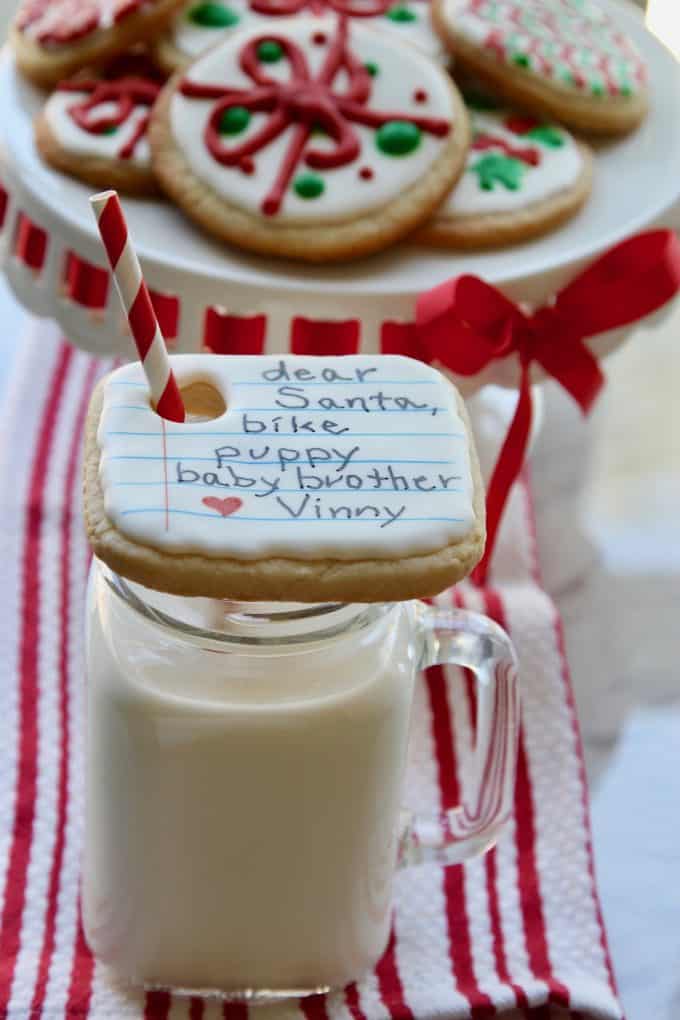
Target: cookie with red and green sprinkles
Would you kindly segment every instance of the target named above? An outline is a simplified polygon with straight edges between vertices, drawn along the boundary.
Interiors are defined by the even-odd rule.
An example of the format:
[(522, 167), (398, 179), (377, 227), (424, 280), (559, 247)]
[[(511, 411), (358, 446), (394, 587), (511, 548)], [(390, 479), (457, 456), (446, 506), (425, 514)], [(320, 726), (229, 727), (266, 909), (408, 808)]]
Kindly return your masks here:
[(445, 58), (445, 50), (431, 23), (430, 0), (189, 0), (184, 2), (171, 23), (154, 45), (154, 58), (162, 69), (170, 73), (187, 67), (191, 62), (238, 29), (260, 26), (268, 19), (301, 15), (322, 17), (334, 14), (360, 20), (363, 24), (415, 45), (430, 56), (441, 59)]
[(433, 0), (433, 24), (461, 70), (475, 75), (494, 87), (503, 97), (522, 106), (531, 112), (555, 118), (576, 130), (604, 134), (624, 133), (636, 127), (644, 116), (648, 105), (647, 73), (642, 58), (621, 27), (592, 0)]
[(464, 167), (469, 141), (469, 121), (462, 98), (445, 70), (417, 49), (364, 27), (358, 20), (296, 16), (237, 32), (171, 80), (154, 107), (149, 133), (154, 170), (167, 194), (208, 232), (245, 249), (315, 262), (352, 259), (387, 247), (425, 221), (457, 181)]

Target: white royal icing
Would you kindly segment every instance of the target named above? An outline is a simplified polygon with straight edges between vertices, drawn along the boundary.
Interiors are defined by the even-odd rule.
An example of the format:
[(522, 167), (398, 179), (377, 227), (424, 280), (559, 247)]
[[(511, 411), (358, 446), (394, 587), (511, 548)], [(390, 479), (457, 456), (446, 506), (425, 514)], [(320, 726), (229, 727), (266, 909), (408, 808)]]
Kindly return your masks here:
[(592, 0), (445, 0), (444, 11), (447, 19), (458, 34), (505, 63), (594, 96), (636, 94), (645, 80), (644, 65), (634, 45), (610, 18)]
[(149, 406), (148, 389), (140, 364), (130, 364), (114, 372), (106, 382), (98, 438), (101, 478), (107, 515), (117, 529), (134, 541), (171, 552), (194, 552), (217, 558), (260, 559), (273, 555), (299, 559), (329, 558), (347, 561), (363, 557), (387, 558), (432, 552), (463, 538), (475, 523), (467, 431), (457, 411), (454, 390), (439, 372), (422, 363), (397, 356), (302, 357), (182, 355), (171, 359), (180, 386), (199, 380), (209, 382), (222, 392), (228, 410), (216, 420), (180, 424), (161, 420)]
[[(561, 126), (558, 130), (563, 143), (560, 147), (551, 147), (527, 136), (518, 135), (503, 126), (508, 114), (470, 110), (473, 144), (468, 153), (466, 171), (440, 211), (445, 216), (478, 215), (519, 211), (534, 203), (550, 198), (574, 186), (583, 170), (583, 158), (574, 138)], [(473, 167), (488, 154), (505, 154), (503, 141), (513, 150), (533, 150), (540, 161), (536, 166), (520, 160), (522, 165), (520, 186), (514, 191), (497, 179), (490, 190), (482, 189), (480, 179)], [(500, 145), (482, 149), (474, 149), (474, 138), (480, 135), (497, 138)]]
[[(424, 177), (448, 140), (423, 131), (419, 147), (411, 154), (399, 157), (383, 155), (376, 143), (376, 129), (353, 122), (352, 127), (361, 143), (361, 153), (353, 162), (330, 170), (314, 171), (324, 178), (325, 190), (322, 196), (311, 200), (301, 198), (289, 187), (275, 221), (309, 222), (350, 218), (382, 207)], [(447, 120), (454, 130), (450, 83), (444, 71), (414, 47), (398, 44), (391, 35), (382, 36), (360, 25), (356, 19), (349, 24), (350, 51), (363, 63), (371, 62), (378, 66), (367, 107), (375, 111), (431, 117)], [(215, 101), (186, 97), (176, 90), (171, 102), (171, 128), (174, 136), (193, 172), (223, 198), (250, 213), (261, 213), (262, 202), (274, 182), (295, 129), (291, 127), (253, 157), (256, 171), (249, 176), (236, 167), (225, 167), (213, 159), (204, 141), (205, 126)], [(304, 52), (312, 75), (319, 71), (328, 47), (312, 43), (312, 37), (322, 31), (330, 40), (337, 26), (336, 19), (301, 18), (270, 20), (264, 25), (236, 33), (189, 68), (186, 77), (190, 82), (218, 84), (236, 88), (254, 88), (251, 80), (240, 67), (239, 56), (248, 40), (269, 34), (290, 37)], [(269, 77), (287, 81), (290, 73), (287, 60), (263, 65)], [(245, 132), (238, 136), (239, 144), (262, 128), (270, 115), (256, 112)], [(315, 135), (308, 144), (313, 148), (335, 147), (330, 139)], [(340, 94), (346, 86), (344, 70), (336, 77), (335, 88)], [(413, 97), (418, 88), (428, 93), (425, 102), (416, 102)], [(373, 178), (361, 179), (358, 172), (361, 167), (369, 167)], [(298, 174), (311, 171), (301, 159)]]
[[(149, 115), (149, 108), (140, 106), (134, 110), (123, 124), (111, 135), (94, 133), (83, 130), (72, 118), (68, 112), (71, 107), (88, 99), (88, 93), (61, 91), (57, 90), (49, 98), (44, 108), (44, 115), (53, 134), (63, 148), (77, 155), (98, 157), (118, 162), (120, 150), (131, 140), (139, 125)], [(132, 155), (121, 162), (141, 168), (150, 168), (151, 160), (148, 140), (144, 137), (139, 140)], [(104, 117), (115, 114), (118, 105), (107, 101), (98, 105), (93, 111), (93, 115)]]
[[(259, 13), (253, 9), (249, 0), (222, 0), (222, 5), (239, 19), (234, 25), (224, 28), (202, 26), (191, 19), (190, 12), (199, 6), (200, 0), (190, 0), (175, 16), (171, 26), (171, 39), (174, 46), (188, 58), (194, 59), (235, 31), (253, 26), (259, 26), (271, 17)], [(392, 34), (397, 38), (416, 46), (431, 56), (441, 57), (444, 52), (441, 42), (431, 25), (429, 0), (405, 0), (397, 5), (415, 20), (395, 20), (386, 14), (375, 17), (361, 17), (361, 24)], [(319, 7), (327, 6), (320, 0)]]

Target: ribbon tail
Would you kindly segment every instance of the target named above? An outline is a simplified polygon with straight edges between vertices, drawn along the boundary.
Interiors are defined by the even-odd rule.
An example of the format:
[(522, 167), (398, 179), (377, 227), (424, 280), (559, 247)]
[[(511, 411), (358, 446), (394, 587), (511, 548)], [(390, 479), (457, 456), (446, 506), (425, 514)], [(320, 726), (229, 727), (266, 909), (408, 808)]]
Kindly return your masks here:
[(553, 377), (571, 396), (585, 415), (590, 410), (605, 382), (605, 378), (597, 359), (583, 341), (579, 340), (571, 343), (550, 342), (542, 344), (537, 350), (535, 356), (548, 375)]
[(533, 412), (529, 366), (525, 363), (522, 368), (519, 397), (513, 420), (501, 450), (488, 487), (486, 504), (487, 514), (487, 538), (484, 556), (471, 575), (473, 581), (481, 587), (486, 583), (491, 560), (493, 556), (497, 535), (510, 491), (520, 472), (524, 461), (531, 427)]

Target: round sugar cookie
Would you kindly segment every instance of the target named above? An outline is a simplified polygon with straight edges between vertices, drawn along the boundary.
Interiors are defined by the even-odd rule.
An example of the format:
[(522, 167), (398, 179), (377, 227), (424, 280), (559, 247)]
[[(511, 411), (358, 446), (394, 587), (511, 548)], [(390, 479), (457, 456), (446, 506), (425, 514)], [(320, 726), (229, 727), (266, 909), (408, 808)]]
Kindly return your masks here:
[[(152, 408), (142, 368), (137, 362), (116, 370), (99, 385), (91, 403), (86, 430), (84, 504), (87, 532), (95, 554), (124, 577), (166, 592), (250, 601), (353, 602), (395, 601), (433, 595), (468, 575), (482, 555), (485, 538), (484, 498), (479, 468), (465, 407), (455, 387), (433, 367), (401, 356), (238, 356), (205, 354), (172, 356), (172, 368), (188, 409), (187, 422), (162, 421)], [(208, 406), (205, 389), (219, 393), (209, 420), (192, 416), (192, 391), (200, 390), (203, 407)]]
[(383, 249), (425, 221), (455, 183), (463, 169), (469, 138), (468, 116), (457, 89), (443, 69), (412, 46), (392, 40), (354, 21), (299, 17), (268, 22), (268, 27), (243, 29), (196, 61), (185, 75), (177, 74), (162, 92), (152, 114), (150, 133), (154, 170), (165, 191), (204, 229), (247, 250), (317, 262), (349, 259)]
[(576, 130), (605, 134), (623, 133), (637, 126), (646, 112), (648, 101), (646, 68), (632, 42), (610, 17), (591, 0), (433, 0), (433, 23), (461, 69), (478, 77), (495, 87), (503, 97), (533, 112), (556, 118)]
[(10, 38), (19, 69), (36, 84), (46, 87), (52, 86), (83, 68), (98, 64), (128, 49), (135, 44), (148, 39), (162, 29), (182, 0), (23, 0), (11, 28)]
[(98, 188), (115, 188), (127, 194), (152, 194), (158, 190), (152, 167), (147, 132), (151, 108), (160, 91), (161, 84), (151, 77), (130, 75), (116, 78), (80, 77), (59, 83), (34, 123), (37, 148), (45, 161), (57, 169)]
[(578, 211), (589, 196), (592, 177), (592, 156), (587, 146), (573, 137), (566, 129), (517, 112), (469, 108), (473, 137), (464, 174), (431, 219), (417, 232), (416, 240), (437, 247), (466, 248), (497, 247), (535, 237), (554, 229)]
[(153, 48), (154, 59), (168, 73), (184, 68), (228, 35), (239, 29), (262, 25), (264, 20), (281, 16), (338, 14), (361, 20), (362, 24), (393, 35), (400, 40), (412, 43), (432, 57), (441, 58), (445, 52), (442, 43), (432, 26), (430, 15), (430, 0), (189, 0), (185, 1), (167, 28), (156, 41)]

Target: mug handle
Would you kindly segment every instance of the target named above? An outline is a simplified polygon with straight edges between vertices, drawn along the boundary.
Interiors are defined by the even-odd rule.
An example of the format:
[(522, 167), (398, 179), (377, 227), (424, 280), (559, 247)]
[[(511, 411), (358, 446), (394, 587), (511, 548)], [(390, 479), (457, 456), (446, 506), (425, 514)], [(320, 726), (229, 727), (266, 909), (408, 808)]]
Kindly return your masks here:
[(475, 681), (477, 712), (471, 767), (460, 778), (461, 804), (436, 816), (426, 816), (408, 811), (403, 812), (398, 861), (402, 868), (432, 860), (444, 864), (457, 863), (476, 854), (485, 852), (493, 846), (511, 813), (513, 804), (519, 733), (519, 690), (516, 654), (510, 639), (503, 629), (487, 617), (465, 610), (442, 610), (417, 602), (416, 608), (420, 655), (419, 669), (440, 665), (453, 665), (471, 670)]

